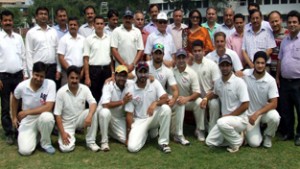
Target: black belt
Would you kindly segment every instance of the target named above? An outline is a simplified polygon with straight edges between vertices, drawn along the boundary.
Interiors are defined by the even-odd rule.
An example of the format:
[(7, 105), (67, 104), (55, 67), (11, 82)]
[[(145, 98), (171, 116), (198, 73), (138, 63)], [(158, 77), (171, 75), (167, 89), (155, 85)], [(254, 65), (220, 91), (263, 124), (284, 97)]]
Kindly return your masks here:
[(0, 78), (16, 78), (21, 76), (22, 74), (23, 76), (23, 71), (22, 70), (15, 73), (12, 73), (0, 72)]
[(294, 79), (281, 78), (285, 81), (292, 82), (300, 82), (300, 78)]
[(93, 69), (110, 69), (110, 65), (103, 65), (105, 66), (99, 65), (100, 66), (96, 65), (98, 66), (93, 65), (89, 65), (90, 68)]

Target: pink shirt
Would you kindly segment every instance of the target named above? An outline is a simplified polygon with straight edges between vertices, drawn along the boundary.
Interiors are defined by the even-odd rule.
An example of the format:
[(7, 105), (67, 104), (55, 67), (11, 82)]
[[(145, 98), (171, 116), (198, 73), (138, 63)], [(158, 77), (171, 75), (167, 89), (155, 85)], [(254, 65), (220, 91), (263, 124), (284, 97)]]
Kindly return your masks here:
[(242, 48), (243, 34), (242, 36), (240, 35), (236, 32), (233, 33), (233, 34), (229, 36), (226, 40), (226, 44), (227, 48), (228, 48), (235, 51), (238, 55), (243, 65), (244, 67), (246, 63), (243, 57), (242, 52)]

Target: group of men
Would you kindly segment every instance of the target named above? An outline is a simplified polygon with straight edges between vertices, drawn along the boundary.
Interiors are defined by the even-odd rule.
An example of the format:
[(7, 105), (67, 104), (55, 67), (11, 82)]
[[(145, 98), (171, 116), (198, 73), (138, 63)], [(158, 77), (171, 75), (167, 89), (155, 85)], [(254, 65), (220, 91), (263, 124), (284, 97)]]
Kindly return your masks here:
[[(183, 49), (182, 31), (187, 26), (182, 23), (183, 11), (179, 9), (173, 11), (174, 23), (168, 26), (168, 16), (160, 11), (157, 5), (153, 4), (149, 6), (150, 22), (144, 27), (144, 14), (140, 11), (134, 12), (126, 10), (122, 18), (122, 25), (118, 26), (119, 13), (115, 10), (109, 10), (107, 15), (108, 23), (105, 27), (105, 19), (101, 16), (97, 16), (94, 7), (88, 6), (84, 10), (87, 23), (80, 26), (78, 18), (68, 16), (64, 7), (56, 10), (57, 25), (53, 27), (48, 26), (49, 12), (46, 7), (37, 7), (35, 14), (37, 24), (26, 33), (25, 46), (21, 36), (13, 32), (13, 14), (6, 10), (1, 12), (0, 53), (1, 122), (6, 136), (6, 143), (13, 144), (17, 132), (18, 150), (21, 155), (31, 155), (39, 141), (46, 153), (55, 154), (55, 149), (51, 142), (51, 133), (55, 125), (59, 131), (58, 144), (62, 152), (74, 151), (76, 141), (75, 134), (77, 129), (86, 129), (86, 146), (93, 151), (109, 151), (109, 136), (126, 145), (130, 152), (138, 152), (147, 141), (147, 137), (158, 138), (159, 149), (165, 153), (171, 153), (169, 143), (170, 135), (174, 141), (183, 145), (191, 145), (184, 135), (184, 118), (186, 109), (194, 112), (196, 138), (211, 147), (218, 146), (228, 146), (228, 152), (237, 152), (245, 141), (252, 147), (258, 147), (263, 142), (264, 147), (270, 148), (281, 118), (281, 131), (285, 140), (294, 138), (294, 105), (300, 121), (300, 101), (298, 87), (300, 80), (300, 70), (297, 65), (299, 53), (299, 12), (291, 11), (287, 16), (288, 32), (281, 25), (282, 20), (279, 11), (274, 11), (269, 14), (269, 23), (264, 20), (257, 4), (248, 4), (250, 23), (245, 26), (245, 17), (229, 8), (224, 10), (224, 24), (220, 25), (216, 23), (217, 11), (213, 8), (208, 8), (206, 16), (208, 21), (201, 26), (208, 28), (215, 50), (205, 56), (204, 42), (197, 40), (192, 43), (192, 56)], [(295, 138), (295, 145), (300, 145), (300, 125), (298, 125)], [(95, 143), (99, 125), (101, 136), (100, 147)], [(279, 85), (280, 100), (279, 113), (276, 111)], [(265, 128), (261, 131), (261, 123), (267, 124)], [(188, 62), (190, 56), (194, 57), (192, 63)], [(11, 101), (9, 96), (13, 93)], [(268, 72), (269, 70), (276, 80)]]

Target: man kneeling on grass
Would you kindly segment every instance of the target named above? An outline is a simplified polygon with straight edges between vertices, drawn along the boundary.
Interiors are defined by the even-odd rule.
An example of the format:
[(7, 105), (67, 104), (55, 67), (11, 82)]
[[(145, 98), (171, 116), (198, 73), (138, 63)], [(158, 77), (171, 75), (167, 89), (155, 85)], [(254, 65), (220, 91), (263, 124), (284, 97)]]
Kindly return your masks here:
[(148, 79), (149, 73), (149, 65), (145, 62), (139, 62), (136, 69), (137, 80), (135, 84), (129, 87), (128, 91), (132, 96), (132, 100), (125, 105), (126, 117), (127, 136), (126, 141), (128, 148), (128, 152), (138, 152), (144, 145), (147, 139), (148, 131), (152, 129), (159, 128), (159, 134), (158, 143), (161, 150), (165, 153), (169, 153), (172, 151), (168, 145), (169, 141), (169, 134), (171, 115), (171, 109), (167, 104), (168, 96), (159, 81), (155, 80), (151, 83)]

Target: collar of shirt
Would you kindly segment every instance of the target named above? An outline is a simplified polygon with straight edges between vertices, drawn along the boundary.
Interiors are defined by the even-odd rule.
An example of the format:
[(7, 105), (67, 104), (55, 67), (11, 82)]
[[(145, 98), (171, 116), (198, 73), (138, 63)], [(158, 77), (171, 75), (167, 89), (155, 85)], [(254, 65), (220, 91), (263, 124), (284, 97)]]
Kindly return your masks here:
[(66, 28), (67, 29), (63, 30), (58, 26), (60, 25), (55, 25), (54, 28), (55, 29), (59, 31), (64, 33), (68, 32), (68, 25), (66, 23)]
[[(230, 29), (227, 25), (226, 26), (224, 22), (221, 26), (229, 30), (231, 30), (235, 28), (233, 25)], [(216, 25), (216, 24), (215, 23), (215, 25)]]
[(67, 92), (75, 96), (80, 95), (78, 94), (81, 92), (82, 88), (80, 84), (79, 83), (78, 89), (76, 93), (76, 95), (74, 95), (70, 89), (69, 88), (68, 84), (65, 85), (67, 85), (66, 92)]
[[(297, 35), (294, 39), (295, 39), (299, 39), (300, 37), (300, 30)], [(290, 35), (290, 33), (287, 37), (288, 40), (292, 40), (294, 40), (292, 39), (291, 39)]]
[(77, 33), (76, 38), (73, 37), (70, 33), (69, 31), (68, 34), (65, 36), (68, 36), (69, 39), (75, 39), (75, 40), (83, 38), (82, 36)]
[(254, 75), (254, 69), (251, 69), (251, 75), (250, 73), (249, 77), (255, 80), (261, 82), (259, 81), (263, 82), (267, 82), (267, 72), (265, 72), (264, 76), (262, 78), (258, 79), (256, 79), (256, 77)]
[(120, 28), (129, 32), (135, 29), (135, 27), (133, 25), (129, 31), (125, 28), (123, 24), (122, 25), (121, 23)]
[(170, 23), (170, 27), (173, 31), (173, 29), (177, 30), (182, 30), (186, 28), (188, 27), (186, 26), (185, 25), (181, 23), (180, 28), (178, 29), (177, 28), (175, 24), (176, 23), (172, 23), (171, 25)]
[(107, 34), (103, 32), (103, 36), (101, 37), (99, 37), (96, 33), (95, 31), (93, 34), (93, 38), (104, 39), (108, 37)]
[(151, 20), (148, 24), (149, 26), (153, 26), (156, 27), (156, 26)]
[(229, 84), (235, 81), (233, 80), (236, 78), (237, 78), (234, 73), (233, 71), (232, 74), (230, 78), (225, 82), (223, 81), (222, 76), (220, 82), (224, 84), (229, 83)]
[(258, 34), (264, 31), (266, 31), (266, 29), (265, 28), (261, 26), (258, 32), (255, 33), (252, 28), (251, 26), (251, 29), (248, 29), (248, 32), (251, 32), (253, 34)]
[[(202, 26), (208, 29), (210, 29), (209, 25), (208, 27), (208, 22), (206, 22), (202, 24)], [(214, 29), (216, 29), (219, 25), (219, 24), (215, 22), (213, 30)]]
[(240, 37), (244, 36), (243, 35), (241, 36), (236, 30), (233, 34), (233, 36)]
[(160, 65), (162, 66), (157, 69), (154, 67), (153, 60), (151, 60), (149, 65), (153, 68), (153, 70), (157, 71), (162, 69), (163, 65), (164, 64)]
[[(148, 89), (150, 82), (149, 78), (148, 80), (147, 78), (147, 83), (145, 87), (146, 88), (142, 88), (138, 87), (136, 81), (134, 84), (134, 89), (137, 90), (144, 90)], [(152, 83), (153, 83), (153, 82), (152, 81)]]
[(12, 30), (11, 36), (9, 36), (4, 30), (0, 32), (2, 32), (3, 33), (3, 37), (6, 38), (7, 37), (11, 38), (15, 38), (15, 34)]
[[(37, 23), (35, 27), (37, 30), (42, 30), (42, 29)], [(47, 24), (46, 30), (48, 30), (52, 28), (48, 25)]]
[(158, 30), (155, 30), (156, 35), (158, 35), (159, 37), (159, 35), (163, 36), (167, 36), (167, 32), (168, 34), (167, 29), (164, 34), (162, 33), (157, 29)]
[(46, 79), (44, 79), (43, 83), (40, 88), (35, 91), (32, 89), (30, 85), (32, 79), (31, 77), (28, 81), (27, 85), (26, 83), (26, 88), (33, 92), (36, 92), (44, 88), (44, 84)]

